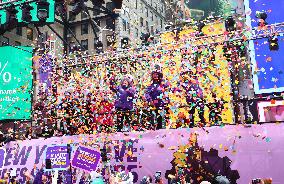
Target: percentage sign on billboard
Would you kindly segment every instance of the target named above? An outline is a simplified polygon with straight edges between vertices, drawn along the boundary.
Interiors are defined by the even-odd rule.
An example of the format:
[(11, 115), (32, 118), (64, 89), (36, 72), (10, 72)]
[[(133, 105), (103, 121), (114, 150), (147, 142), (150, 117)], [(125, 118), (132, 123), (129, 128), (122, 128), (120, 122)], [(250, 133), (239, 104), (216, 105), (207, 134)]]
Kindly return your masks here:
[(7, 68), (8, 60), (3, 66), (1, 62), (0, 63), (0, 77), (2, 77), (3, 82), (8, 83), (11, 81), (12, 77), (10, 72), (5, 72), (6, 66)]

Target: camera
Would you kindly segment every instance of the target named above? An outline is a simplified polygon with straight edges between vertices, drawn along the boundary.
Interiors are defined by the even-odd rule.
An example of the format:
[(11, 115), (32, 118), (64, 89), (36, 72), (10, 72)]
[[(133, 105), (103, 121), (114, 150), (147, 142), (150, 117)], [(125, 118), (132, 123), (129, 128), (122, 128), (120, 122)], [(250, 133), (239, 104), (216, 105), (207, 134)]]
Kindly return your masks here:
[(155, 173), (154, 177), (154, 181), (155, 183), (159, 183), (161, 180), (161, 171), (159, 171)]
[(260, 184), (261, 183), (261, 179), (257, 178), (259, 179), (254, 179), (252, 180), (252, 184)]

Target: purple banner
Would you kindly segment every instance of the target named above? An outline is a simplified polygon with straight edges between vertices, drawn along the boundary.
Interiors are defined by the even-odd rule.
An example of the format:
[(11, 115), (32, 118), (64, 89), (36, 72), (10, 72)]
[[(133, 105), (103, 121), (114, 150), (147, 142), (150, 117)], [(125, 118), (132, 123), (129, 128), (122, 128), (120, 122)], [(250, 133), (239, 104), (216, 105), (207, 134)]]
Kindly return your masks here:
[[(205, 171), (207, 168), (206, 164), (210, 164), (214, 171), (220, 171), (239, 184), (248, 184), (253, 178), (273, 178), (273, 184), (283, 184), (284, 148), (284, 124), (265, 124), (263, 125), (254, 125), (248, 128), (241, 125), (230, 125), (222, 127), (210, 127), (203, 129), (196, 128), (172, 130), (165, 130), (141, 132), (129, 133), (128, 134), (118, 133), (106, 136), (101, 134), (57, 137), (46, 139), (40, 139), (11, 142), (3, 148), (6, 150), (6, 156), (3, 160), (3, 166), (0, 170), (0, 177), (3, 177), (5, 172), (11, 168), (16, 168), (20, 183), (24, 183), (25, 179), (24, 173), (28, 170), (34, 173), (34, 167), (41, 168), (45, 161), (44, 152), (47, 146), (52, 144), (56, 145), (71, 144), (73, 148), (82, 147), (89, 147), (99, 152), (107, 144), (109, 152), (110, 164), (117, 170), (123, 170), (132, 172), (134, 176), (134, 182), (139, 182), (144, 176), (149, 175), (153, 176), (156, 171), (161, 171), (164, 182), (169, 174), (174, 174), (176, 165), (190, 166), (192, 162), (203, 165)], [(101, 158), (96, 168), (104, 175), (103, 164)], [(193, 159), (192, 154), (192, 150), (201, 154), (200, 159)], [(195, 145), (192, 144), (192, 135), (194, 132), (197, 136), (197, 141)], [(71, 159), (75, 156), (72, 152)]]
[(0, 170), (3, 166), (5, 157), (5, 153), (6, 153), (4, 149), (2, 148), (0, 148)]
[[(69, 156), (67, 150), (67, 145), (58, 146), (60, 145), (56, 146), (51, 146), (46, 148), (45, 159), (50, 159), (51, 161), (51, 165), (52, 169), (50, 170), (66, 170), (70, 165), (70, 161)], [(45, 169), (48, 170), (50, 169)]]
[(100, 159), (100, 153), (97, 151), (86, 147), (80, 146), (79, 146), (75, 152), (72, 161), (72, 166), (76, 168), (78, 168), (84, 170), (88, 172), (96, 171), (96, 169)]

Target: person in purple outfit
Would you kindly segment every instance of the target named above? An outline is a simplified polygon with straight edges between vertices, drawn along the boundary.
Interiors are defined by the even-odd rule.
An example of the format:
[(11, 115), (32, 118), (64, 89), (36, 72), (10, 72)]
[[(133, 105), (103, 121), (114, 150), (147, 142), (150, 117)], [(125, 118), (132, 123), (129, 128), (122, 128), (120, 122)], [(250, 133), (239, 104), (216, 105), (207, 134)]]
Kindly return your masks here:
[(204, 104), (203, 91), (199, 84), (197, 75), (195, 75), (191, 72), (190, 71), (186, 71), (181, 74), (183, 80), (181, 84), (181, 91), (182, 89), (185, 93), (185, 96), (187, 104), (189, 107), (190, 122), (192, 126), (194, 123), (194, 116), (196, 109), (198, 112), (199, 118), (202, 124), (204, 125), (206, 124), (204, 116)]
[[(152, 120), (152, 125), (154, 125), (156, 130), (157, 129), (162, 129), (164, 125), (163, 124), (163, 115), (164, 113), (167, 120), (168, 112), (168, 105), (170, 101), (168, 95), (169, 83), (168, 83), (163, 80), (163, 76), (161, 68), (161, 66), (157, 65), (155, 65), (155, 69), (151, 74), (152, 80), (152, 84), (147, 87), (145, 91), (145, 98), (148, 105), (152, 107), (151, 114), (156, 118), (151, 118)], [(157, 122), (153, 124), (153, 120)]]
[(117, 113), (117, 120), (118, 124), (117, 127), (117, 131), (122, 131), (124, 127), (124, 125), (131, 126), (131, 122), (132, 120), (131, 116), (131, 112), (134, 108), (134, 101), (136, 97), (136, 91), (134, 87), (133, 86), (133, 77), (130, 75), (125, 75), (118, 86), (115, 85), (115, 81), (114, 78), (111, 79), (110, 84), (110, 89), (116, 94), (116, 98), (115, 103), (114, 105)]

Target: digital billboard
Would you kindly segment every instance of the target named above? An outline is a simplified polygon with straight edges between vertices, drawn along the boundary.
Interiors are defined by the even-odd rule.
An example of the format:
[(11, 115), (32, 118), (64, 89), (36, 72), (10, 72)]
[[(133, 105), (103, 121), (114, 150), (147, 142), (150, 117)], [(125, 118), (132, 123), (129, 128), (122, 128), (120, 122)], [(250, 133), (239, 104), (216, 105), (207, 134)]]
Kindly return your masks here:
[[(280, 92), (284, 91), (284, 77), (283, 75), (284, 67), (283, 63), (284, 59), (284, 54), (283, 50), (284, 46), (283, 39), (283, 35), (278, 36), (279, 51), (270, 51), (269, 46), (268, 38), (263, 38), (255, 40), (251, 40), (249, 44), (250, 55), (252, 66), (253, 77), (254, 85), (254, 90), (256, 94), (271, 93), (276, 92)], [(265, 12), (268, 16), (266, 20), (267, 24), (272, 24), (284, 22), (284, 18), (281, 14), (282, 10), (284, 7), (284, 1), (270, 0), (271, 1), (264, 0), (260, 0), (256, 1), (252, 0), (245, 0), (244, 3), (247, 16), (246, 22), (248, 26), (253, 28), (257, 28), (258, 19), (255, 16), (257, 11)]]
[(0, 120), (7, 119), (13, 119), (17, 120), (24, 119), (31, 119), (31, 95), (33, 75), (32, 74), (32, 47), (18, 47), (6, 46), (4, 47), (0, 47)]

